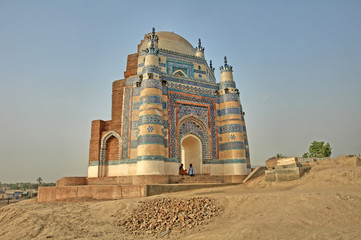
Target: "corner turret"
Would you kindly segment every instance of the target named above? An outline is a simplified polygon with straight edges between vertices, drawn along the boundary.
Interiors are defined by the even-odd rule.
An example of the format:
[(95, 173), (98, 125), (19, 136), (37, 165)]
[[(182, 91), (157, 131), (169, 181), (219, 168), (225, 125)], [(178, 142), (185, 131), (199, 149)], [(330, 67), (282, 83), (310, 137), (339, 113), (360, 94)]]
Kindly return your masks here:
[(157, 124), (159, 123), (163, 123), (163, 106), (162, 91), (163, 87), (161, 79), (161, 73), (159, 65), (159, 59), (158, 55), (159, 51), (158, 46), (158, 37), (155, 33), (155, 28), (152, 29), (152, 34), (148, 36), (148, 44), (145, 50), (145, 58), (144, 67), (139, 80), (135, 85), (140, 87), (139, 100), (139, 120), (137, 129), (138, 131), (137, 140), (137, 164), (136, 175), (161, 175), (165, 174), (164, 162), (166, 157), (167, 147), (163, 144), (166, 143), (163, 124)]
[(247, 135), (245, 125), (244, 114), (240, 100), (239, 91), (236, 87), (233, 77), (233, 67), (227, 64), (227, 57), (224, 57), (224, 65), (220, 67), (221, 75), (221, 80), (219, 89), (220, 107), (220, 118), (223, 124), (224, 129), (228, 129), (220, 134), (221, 139), (220, 144), (220, 148), (226, 146), (220, 155), (220, 159), (225, 159), (240, 163), (238, 166), (228, 170), (225, 165), (224, 172), (232, 172), (236, 175), (249, 174), (251, 170)]
[(205, 48), (201, 46), (201, 40), (199, 37), (198, 42), (198, 47), (196, 48), (196, 52), (195, 56), (198, 57), (205, 59), (203, 58), (205, 58), (204, 53)]
[(159, 38), (158, 37), (155, 33), (155, 29), (153, 26), (151, 35), (148, 36), (148, 41), (147, 48), (143, 51), (145, 52), (145, 56), (144, 67), (142, 73), (142, 79), (152, 78), (153, 79), (160, 79), (159, 59), (158, 56), (159, 51), (158, 46), (158, 42)]
[(221, 83), (224, 82), (234, 81), (233, 78), (233, 71), (232, 69), (233, 67), (227, 64), (227, 58), (225, 55), (224, 60), (224, 66), (222, 66), (220, 67), (221, 75)]

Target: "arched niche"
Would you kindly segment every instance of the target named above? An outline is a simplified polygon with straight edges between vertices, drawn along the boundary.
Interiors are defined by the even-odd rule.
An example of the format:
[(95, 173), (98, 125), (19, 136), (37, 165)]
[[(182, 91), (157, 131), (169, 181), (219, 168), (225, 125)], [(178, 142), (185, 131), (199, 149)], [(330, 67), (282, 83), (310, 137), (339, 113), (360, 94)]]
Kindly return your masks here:
[(108, 175), (108, 167), (109, 163), (107, 163), (111, 160), (120, 160), (120, 153), (121, 139), (120, 135), (116, 132), (115, 131), (111, 131), (106, 134), (103, 137), (101, 141), (101, 145), (99, 163), (99, 167), (98, 176), (100, 177), (104, 177)]
[(189, 169), (189, 165), (192, 164), (196, 174), (201, 174), (202, 172), (202, 143), (200, 139), (196, 136), (192, 134), (188, 134), (182, 138), (181, 141), (181, 161), (186, 169), (188, 170)]

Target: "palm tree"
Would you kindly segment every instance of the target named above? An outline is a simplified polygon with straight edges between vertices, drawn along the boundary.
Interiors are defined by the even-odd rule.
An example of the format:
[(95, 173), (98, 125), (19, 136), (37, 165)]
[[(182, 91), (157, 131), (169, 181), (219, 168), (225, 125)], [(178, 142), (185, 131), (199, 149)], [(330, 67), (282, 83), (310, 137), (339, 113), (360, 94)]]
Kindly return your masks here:
[(36, 180), (39, 184), (40, 185), (43, 181), (44, 180), (40, 177), (39, 176)]

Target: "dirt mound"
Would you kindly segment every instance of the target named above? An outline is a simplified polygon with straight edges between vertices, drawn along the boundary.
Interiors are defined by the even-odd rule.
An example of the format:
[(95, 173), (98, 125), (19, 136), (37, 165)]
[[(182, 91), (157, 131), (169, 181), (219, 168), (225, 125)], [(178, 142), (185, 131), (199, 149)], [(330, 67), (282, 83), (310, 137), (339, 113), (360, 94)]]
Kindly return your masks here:
[(197, 239), (205, 240), (228, 239), (328, 239), (361, 239), (361, 231), (360, 227), (361, 217), (361, 167), (347, 167), (340, 164), (324, 162), (315, 166), (299, 180), (284, 182), (264, 182), (264, 175), (251, 180), (246, 184), (228, 186), (173, 193), (139, 199), (126, 199), (106, 201), (76, 201), (45, 203), (40, 204), (33, 200), (27, 200), (0, 208), (0, 239), (80, 239), (84, 240), (95, 239), (155, 239), (159, 238), (192, 240)]
[(258, 177), (249, 181), (244, 185), (250, 188), (270, 188), (279, 186), (290, 187), (316, 187), (326, 186), (345, 185), (361, 186), (361, 166), (344, 166), (332, 159), (330, 160), (325, 160), (320, 164), (314, 166), (299, 179), (298, 180), (279, 182), (269, 182), (265, 181), (264, 175)]
[(222, 209), (214, 200), (206, 197), (198, 197), (194, 198), (185, 199), (177, 198), (160, 198), (148, 201), (144, 201), (140, 202), (140, 206), (134, 210), (130, 217), (124, 221), (120, 221), (119, 225), (123, 226), (128, 231), (135, 235), (144, 234), (148, 234), (165, 236), (175, 230), (180, 231), (187, 229), (191, 229), (196, 226), (201, 225), (206, 221), (219, 214)]
[(304, 177), (307, 178), (312, 179), (316, 184), (319, 183), (324, 182), (346, 184), (353, 184), (360, 185), (361, 183), (361, 167), (341, 167), (329, 168), (322, 166), (316, 166), (311, 169), (311, 171)]

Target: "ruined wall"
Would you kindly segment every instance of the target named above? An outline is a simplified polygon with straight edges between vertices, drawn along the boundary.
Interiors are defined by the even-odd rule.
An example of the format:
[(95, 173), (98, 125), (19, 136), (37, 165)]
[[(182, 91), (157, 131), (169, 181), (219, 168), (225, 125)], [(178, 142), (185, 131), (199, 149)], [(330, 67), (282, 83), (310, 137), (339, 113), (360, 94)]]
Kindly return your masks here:
[(112, 119), (110, 125), (110, 129), (108, 130), (113, 130), (119, 133), (120, 135), (122, 123), (123, 100), (124, 96), (123, 97), (124, 91), (124, 87), (126, 84), (126, 79), (120, 79), (122, 80), (117, 80), (113, 82), (112, 87)]
[(127, 63), (127, 68), (125, 72), (124, 73), (124, 77), (127, 78), (131, 76), (137, 75), (138, 62), (138, 58), (139, 54), (137, 53), (129, 55), (128, 54)]
[(82, 185), (86, 185), (87, 183), (87, 178), (85, 177), (63, 177), (56, 181), (56, 185), (57, 187), (64, 186), (71, 186)]
[(94, 185), (85, 186), (74, 186), (52, 187), (39, 187), (38, 202), (49, 202), (79, 198), (103, 200), (109, 200), (131, 198), (135, 198), (144, 197), (146, 192), (145, 191), (146, 185), (124, 185), (120, 186), (114, 185), (102, 185), (98, 186)]
[(89, 153), (89, 164), (91, 164), (91, 162), (95, 162), (99, 161), (100, 151), (100, 145), (102, 132), (104, 129), (105, 125), (105, 121), (101, 120), (95, 120), (93, 121), (92, 122), (91, 131), (91, 135)]

